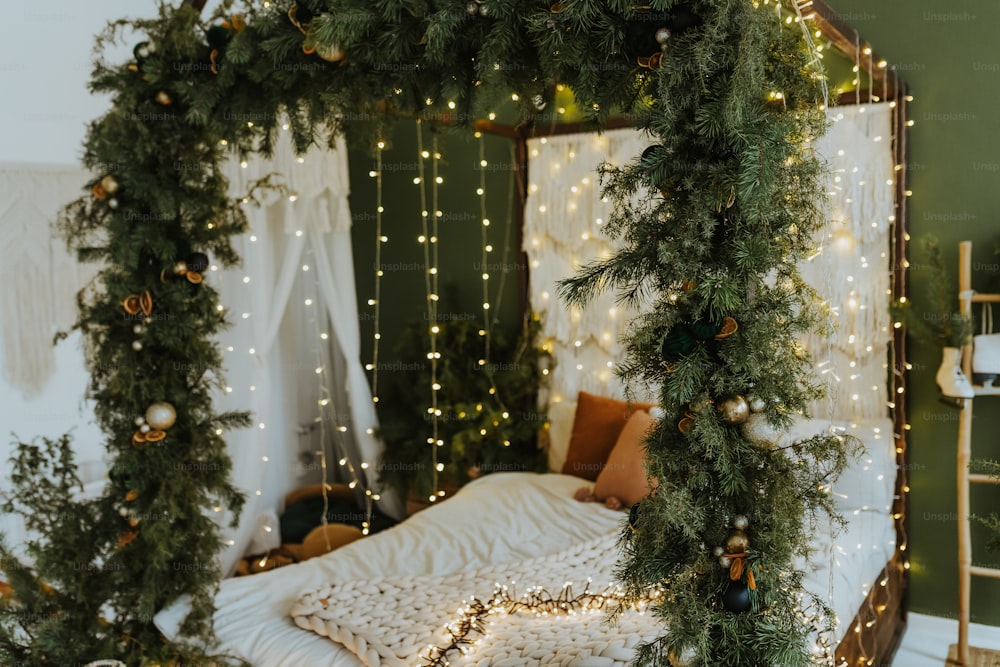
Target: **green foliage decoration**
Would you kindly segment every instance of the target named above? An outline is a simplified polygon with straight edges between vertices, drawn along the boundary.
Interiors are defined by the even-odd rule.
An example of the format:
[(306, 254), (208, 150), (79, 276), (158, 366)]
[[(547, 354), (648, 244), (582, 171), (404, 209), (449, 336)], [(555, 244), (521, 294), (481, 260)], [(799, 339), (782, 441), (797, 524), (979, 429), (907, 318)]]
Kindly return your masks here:
[(893, 316), (905, 326), (908, 334), (929, 345), (941, 347), (962, 347), (970, 342), (973, 331), (972, 317), (959, 311), (955, 290), (944, 264), (938, 239), (930, 234), (919, 239), (920, 253), (928, 268), (927, 289), (924, 299), (928, 310), (922, 315), (918, 310), (913, 299), (900, 300), (893, 304)]
[[(1000, 514), (994, 512), (988, 515), (979, 515), (975, 514), (970, 517), (973, 521), (985, 527), (990, 532), (990, 537), (986, 547), (993, 552), (1000, 552)], [(1000, 461), (990, 460), (978, 460), (973, 462), (972, 466), (978, 469), (978, 472), (989, 475), (996, 480), (1000, 480)]]
[(397, 345), (398, 362), (392, 362), (394, 372), (387, 377), (378, 407), (381, 435), (386, 445), (379, 465), (381, 482), (407, 496), (412, 491), (417, 497), (425, 499), (440, 486), (456, 488), (479, 476), (495, 472), (543, 472), (546, 467), (545, 451), (538, 446), (538, 435), (547, 417), (538, 402), (544, 378), (543, 369), (551, 367), (551, 356), (536, 344), (541, 322), (527, 317), (517, 338), (511, 341), (499, 327), (492, 330), (490, 360), (483, 358), (484, 347), (480, 321), (458, 319), (439, 322), (438, 347), (442, 356), (438, 361), (438, 381), (443, 389), (438, 391), (438, 437), (444, 444), (437, 448), (436, 459), (444, 468), (435, 472), (428, 440), (432, 433), (428, 402), (430, 367), (426, 361), (429, 339), (427, 322), (418, 321), (409, 326)]
[[(708, 405), (721, 395), (750, 392), (767, 400), (766, 417), (781, 427), (820, 393), (795, 336), (817, 324), (816, 299), (793, 267), (809, 251), (818, 220), (820, 166), (808, 148), (824, 129), (815, 70), (797, 32), (782, 29), (775, 4), (737, 0), (572, 0), (483, 0), (484, 13), (469, 15), (466, 0), (300, 0), (290, 21), (291, 0), (246, 3), (245, 26), (231, 18), (235, 3), (225, 0), (211, 16), (163, 3), (154, 18), (115, 21), (98, 40), (99, 51), (127, 34), (148, 44), (133, 62), (111, 63), (99, 54), (89, 88), (111, 99), (111, 109), (89, 126), (82, 159), (95, 184), (112, 174), (118, 191), (86, 195), (66, 208), (59, 227), (82, 259), (103, 264), (96, 282), (81, 294), (78, 328), (84, 335), (95, 410), (113, 466), (107, 490), (95, 501), (76, 501), (68, 439), (20, 444), (14, 468), (16, 492), (8, 507), (39, 522), (26, 564), (3, 547), (0, 566), (12, 589), (0, 605), (0, 663), (59, 666), (113, 658), (132, 665), (213, 663), (200, 647), (211, 646), (211, 597), (219, 575), (211, 563), (223, 546), (210, 509), (222, 504), (237, 514), (243, 499), (230, 482), (223, 433), (248, 422), (246, 413), (215, 414), (210, 392), (221, 385), (223, 356), (214, 338), (227, 322), (214, 289), (172, 276), (169, 269), (193, 252), (205, 252), (221, 266), (239, 261), (229, 239), (247, 229), (243, 198), (230, 198), (221, 163), (230, 155), (271, 154), (284, 125), (300, 152), (344, 133), (358, 142), (391, 141), (390, 124), (402, 115), (459, 127), (487, 114), (498, 100), (515, 98), (522, 123), (530, 123), (559, 82), (574, 92), (578, 108), (595, 122), (623, 113), (662, 147), (620, 169), (604, 169), (604, 188), (616, 211), (606, 226), (623, 248), (609, 260), (585, 267), (563, 290), (576, 303), (613, 286), (625, 301), (651, 295), (655, 307), (629, 330), (623, 377), (657, 386), (666, 415), (648, 440), (648, 471), (660, 484), (643, 506), (637, 533), (624, 539), (620, 577), (627, 594), (639, 597), (650, 585), (665, 585), (667, 593), (652, 611), (667, 624), (662, 637), (641, 647), (636, 664), (666, 666), (671, 652), (693, 651), (697, 665), (806, 665), (821, 660), (808, 652), (809, 634), (830, 615), (819, 599), (812, 618), (800, 618), (801, 578), (791, 559), (808, 551), (808, 517), (832, 508), (825, 490), (853, 449), (845, 438), (819, 437), (774, 450), (754, 447)], [(710, 555), (737, 513), (750, 517), (748, 565), (758, 580), (749, 613), (730, 613), (720, 602), (729, 580)], [(734, 317), (741, 328), (707, 354), (703, 345), (665, 369), (658, 352), (662, 336), (680, 323)], [(135, 419), (157, 400), (175, 405), (178, 419), (161, 442), (134, 447)], [(152, 614), (183, 596), (193, 602), (178, 644), (163, 639), (152, 622)], [(130, 541), (118, 544), (130, 528), (117, 510), (132, 491), (138, 515), (170, 519), (142, 521)], [(122, 301), (149, 291), (153, 303), (149, 323), (123, 314)], [(451, 466), (481, 458), (473, 439), (454, 438)], [(666, 22), (675, 26), (660, 52), (647, 54), (653, 33)], [(690, 410), (694, 427), (681, 434), (675, 423)], [(675, 16), (687, 13), (698, 20), (680, 27)], [(276, 178), (246, 193), (251, 202)], [(71, 577), (66, 563), (79, 563), (83, 574)], [(208, 31), (230, 19), (227, 35)]]

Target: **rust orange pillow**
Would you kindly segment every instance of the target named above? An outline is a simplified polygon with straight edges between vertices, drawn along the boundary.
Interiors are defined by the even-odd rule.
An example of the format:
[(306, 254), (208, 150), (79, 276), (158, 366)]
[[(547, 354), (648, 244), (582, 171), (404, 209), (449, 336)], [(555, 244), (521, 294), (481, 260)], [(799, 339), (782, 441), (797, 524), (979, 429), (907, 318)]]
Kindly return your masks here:
[(632, 414), (619, 436), (605, 465), (596, 480), (593, 494), (600, 502), (612, 497), (618, 498), (624, 507), (629, 507), (647, 496), (649, 492), (648, 478), (644, 465), (645, 449), (643, 445), (647, 432), (652, 428), (655, 420), (647, 411), (637, 411)]
[(571, 437), (562, 473), (572, 475), (593, 481), (597, 478), (616, 443), (630, 416), (637, 411), (647, 411), (655, 404), (647, 403), (629, 403), (616, 399), (594, 395), (581, 391), (578, 396)]

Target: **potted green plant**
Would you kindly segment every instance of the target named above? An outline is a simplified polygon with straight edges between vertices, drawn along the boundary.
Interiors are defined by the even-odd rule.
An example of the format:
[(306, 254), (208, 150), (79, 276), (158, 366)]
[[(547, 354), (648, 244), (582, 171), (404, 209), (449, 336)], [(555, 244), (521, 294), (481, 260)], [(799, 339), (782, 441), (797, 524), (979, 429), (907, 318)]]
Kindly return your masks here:
[(930, 273), (926, 298), (930, 310), (922, 315), (915, 312), (912, 302), (905, 297), (900, 298), (893, 307), (893, 316), (906, 327), (910, 335), (930, 345), (939, 345), (942, 349), (942, 361), (935, 376), (936, 382), (943, 396), (956, 399), (972, 398), (974, 394), (973, 387), (961, 368), (961, 347), (968, 343), (972, 332), (972, 321), (970, 315), (959, 310), (957, 294), (946, 272), (938, 239), (929, 235), (917, 242)]

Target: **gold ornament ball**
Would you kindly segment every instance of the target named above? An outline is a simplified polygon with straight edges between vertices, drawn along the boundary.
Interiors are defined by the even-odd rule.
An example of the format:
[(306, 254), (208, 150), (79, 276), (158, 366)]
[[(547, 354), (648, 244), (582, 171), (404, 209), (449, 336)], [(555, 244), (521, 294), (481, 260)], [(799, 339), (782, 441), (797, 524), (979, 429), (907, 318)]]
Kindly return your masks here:
[(747, 535), (741, 530), (735, 530), (730, 534), (725, 543), (726, 553), (733, 554), (745, 553), (749, 547), (749, 541)]
[(159, 430), (165, 430), (170, 428), (175, 422), (177, 417), (175, 408), (169, 403), (165, 402), (156, 402), (149, 406), (146, 412), (145, 417), (148, 424), (153, 428)]
[(168, 93), (164, 91), (159, 91), (155, 96), (156, 102), (164, 106), (172, 104), (172, 100)]
[(747, 421), (750, 414), (749, 405), (744, 397), (739, 395), (732, 395), (725, 398), (718, 404), (717, 408), (720, 412), (725, 420), (732, 424), (741, 424)]
[(767, 416), (763, 413), (755, 413), (750, 415), (746, 422), (742, 425), (741, 430), (744, 437), (752, 444), (761, 449), (770, 449), (774, 447), (784, 434), (783, 430), (776, 428), (769, 423)]
[(346, 55), (339, 45), (335, 44), (330, 44), (328, 45), (316, 45), (315, 50), (316, 54), (324, 60), (330, 62), (338, 62), (344, 59)]
[(114, 177), (107, 175), (100, 182), (101, 186), (106, 193), (110, 195), (115, 193), (119, 190), (119, 185), (117, 181)]

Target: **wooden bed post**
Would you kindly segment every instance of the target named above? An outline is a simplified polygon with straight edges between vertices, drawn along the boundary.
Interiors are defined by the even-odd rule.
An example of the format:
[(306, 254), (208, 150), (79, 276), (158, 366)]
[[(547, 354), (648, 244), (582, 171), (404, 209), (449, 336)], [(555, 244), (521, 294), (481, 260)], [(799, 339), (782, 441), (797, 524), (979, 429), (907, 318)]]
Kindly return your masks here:
[[(955, 664), (965, 667), (968, 663), (968, 630), (971, 608), (971, 532), (969, 523), (970, 505), (969, 482), (968, 478), (971, 455), (972, 425), (972, 400), (961, 398), (962, 406), (958, 428), (958, 444), (956, 464), (957, 491), (958, 555), (958, 616), (959, 626), (956, 659)], [(971, 263), (972, 245), (970, 241), (964, 241), (959, 244), (959, 294), (968, 294), (971, 289)], [(971, 344), (962, 347), (963, 370), (968, 378), (972, 378), (971, 359), (972, 355)], [(960, 311), (963, 315), (971, 316), (972, 300), (959, 297)]]

